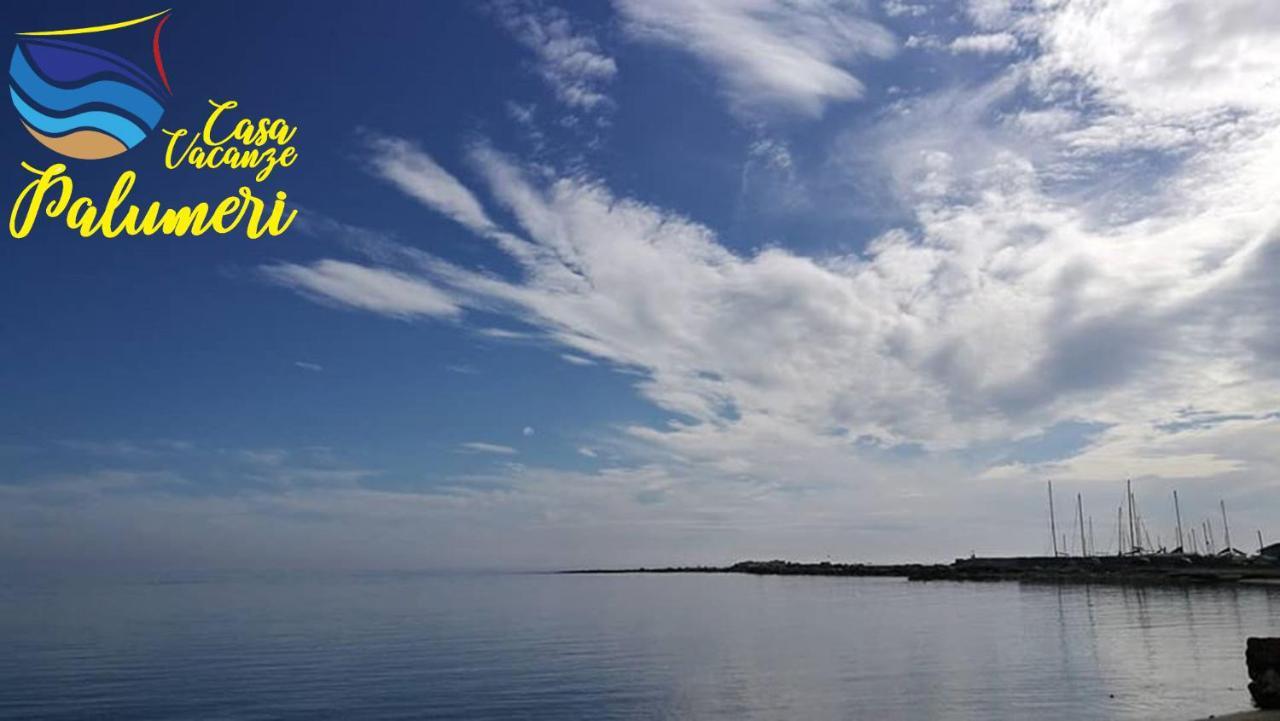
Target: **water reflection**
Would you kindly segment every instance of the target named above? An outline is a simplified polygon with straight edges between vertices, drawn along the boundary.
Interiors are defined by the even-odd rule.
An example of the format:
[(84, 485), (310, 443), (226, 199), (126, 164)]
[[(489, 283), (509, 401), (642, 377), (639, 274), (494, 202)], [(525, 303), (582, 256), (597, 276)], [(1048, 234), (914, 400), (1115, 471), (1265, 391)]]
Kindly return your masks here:
[(0, 593), (0, 718), (71, 719), (94, 715), (133, 718), (543, 718), (1094, 719), (1190, 718), (1247, 707), (1243, 641), (1249, 635), (1277, 635), (1276, 591), (1240, 588), (1142, 588), (963, 583), (912, 583), (890, 579), (759, 578), (740, 576), (448, 576), (387, 574), (359, 576), (268, 576), (13, 585)]

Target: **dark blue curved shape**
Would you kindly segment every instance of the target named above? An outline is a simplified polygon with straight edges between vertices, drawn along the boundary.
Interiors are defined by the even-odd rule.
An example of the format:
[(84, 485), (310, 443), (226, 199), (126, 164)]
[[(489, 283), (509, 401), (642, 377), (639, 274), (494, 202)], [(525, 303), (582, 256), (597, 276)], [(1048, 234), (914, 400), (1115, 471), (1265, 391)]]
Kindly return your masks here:
[(48, 83), (32, 69), (20, 48), (15, 48), (10, 65), (10, 78), (36, 109), (48, 111), (69, 111), (91, 104), (101, 104), (124, 111), (145, 123), (148, 129), (154, 129), (164, 112), (164, 107), (150, 95), (132, 86), (116, 80), (97, 80), (75, 88), (61, 88)]
[(26, 52), (34, 69), (53, 85), (78, 85), (91, 78), (106, 76), (115, 76), (141, 89), (150, 91), (158, 98), (164, 97), (157, 81), (125, 58), (88, 45), (55, 39), (37, 39), (23, 38), (17, 44)]

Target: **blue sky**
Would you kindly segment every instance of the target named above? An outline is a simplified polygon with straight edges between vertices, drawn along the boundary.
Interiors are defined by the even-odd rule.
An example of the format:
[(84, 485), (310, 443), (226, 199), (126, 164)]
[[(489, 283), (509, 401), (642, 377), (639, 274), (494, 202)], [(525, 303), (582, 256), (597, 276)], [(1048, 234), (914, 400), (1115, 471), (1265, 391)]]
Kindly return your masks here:
[[(283, 238), (79, 238), (46, 220), (30, 237), (0, 244), (0, 562), (7, 567), (130, 566), (554, 567), (581, 564), (724, 562), (751, 556), (916, 559), (1047, 550), (1043, 480), (1084, 496), (1098, 528), (1109, 529), (1125, 478), (1134, 478), (1154, 535), (1171, 535), (1173, 487), (1200, 518), (1226, 497), (1237, 539), (1268, 528), (1278, 470), (1276, 184), (1280, 13), (1264, 2), (830, 2), (621, 0), (611, 3), (183, 3), (165, 29), (164, 55), (176, 96), (160, 127), (197, 127), (213, 99), (236, 98), (244, 115), (282, 117), (297, 125), (298, 163), (271, 178), (302, 211)], [(124, 168), (139, 170), (138, 190), (173, 205), (224, 196), (240, 181), (212, 171), (163, 171), (161, 135), (114, 159), (73, 164), (77, 187), (101, 197)], [(8, 11), (9, 32), (106, 22), (156, 11), (140, 3), (63, 4)], [(18, 162), (52, 163), (12, 116), (0, 126), (6, 198), (27, 182)]]

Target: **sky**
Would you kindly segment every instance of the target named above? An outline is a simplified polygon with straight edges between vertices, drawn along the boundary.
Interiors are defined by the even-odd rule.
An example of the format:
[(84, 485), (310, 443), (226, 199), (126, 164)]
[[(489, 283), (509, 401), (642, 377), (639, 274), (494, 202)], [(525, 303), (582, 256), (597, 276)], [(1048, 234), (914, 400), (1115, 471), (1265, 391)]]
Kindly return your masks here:
[[(1059, 528), (1078, 552), (1077, 492), (1101, 553), (1116, 550), (1116, 512), (1130, 478), (1151, 537), (1173, 546), (1175, 488), (1187, 527), (1211, 518), (1221, 546), (1219, 499), (1227, 505), (1233, 544), (1247, 550), (1280, 537), (1280, 235), (1280, 5), (1264, 0), (958, 0), (615, 0), (609, 3), (500, 0), (474, 3), (179, 3), (164, 30), (164, 57), (174, 95), (160, 128), (198, 128), (212, 100), (237, 99), (244, 117), (282, 117), (297, 128), (298, 162), (260, 185), (285, 190), (300, 215), (282, 237), (82, 237), (47, 219), (26, 238), (0, 241), (0, 569), (249, 568), (549, 568), (734, 562), (746, 558), (945, 561), (960, 556), (1049, 552), (1046, 480), (1055, 481)], [(222, 197), (243, 181), (234, 170), (163, 170), (165, 136), (156, 133), (116, 159), (70, 162), (78, 191), (103, 198), (123, 169), (138, 170), (137, 194), (175, 205)], [(115, 21), (161, 10), (142, 3), (15, 5), (2, 19), (9, 33)], [(45, 166), (59, 158), (30, 139), (13, 110), (0, 126), (0, 194), (12, 200), (31, 178), (19, 162)]]

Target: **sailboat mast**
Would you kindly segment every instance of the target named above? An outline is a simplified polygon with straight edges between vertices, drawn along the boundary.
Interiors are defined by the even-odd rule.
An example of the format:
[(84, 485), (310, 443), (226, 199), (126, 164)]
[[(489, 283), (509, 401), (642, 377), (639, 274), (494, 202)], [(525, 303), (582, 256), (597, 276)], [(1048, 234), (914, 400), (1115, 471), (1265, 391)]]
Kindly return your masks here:
[(1059, 555), (1058, 550), (1056, 526), (1056, 521), (1054, 507), (1052, 484), (1051, 479), (1048, 483), (1049, 504), (1051, 528), (1051, 536), (1053, 544), (1053, 554), (1055, 558)]
[(1131, 486), (1131, 480), (1126, 480), (1126, 495), (1128, 506), (1128, 515), (1129, 531), (1130, 551), (1136, 551), (1138, 543), (1134, 520), (1133, 497)]
[(1077, 495), (1077, 510), (1079, 521), (1079, 525), (1081, 545), (1081, 556), (1089, 556), (1088, 551), (1085, 530), (1085, 520), (1082, 508), (1082, 496), (1079, 492)]
[(1220, 507), (1223, 519), (1224, 537), (1227, 552), (1230, 554), (1232, 547), (1229, 532), (1229, 527), (1227, 519), (1227, 515), (1225, 509), (1225, 504), (1224, 500), (1220, 499)]
[(1185, 549), (1183, 549), (1184, 540), (1180, 514), (1180, 508), (1176, 488), (1173, 493), (1177, 523), (1177, 534), (1179, 550), (1185, 553)]

